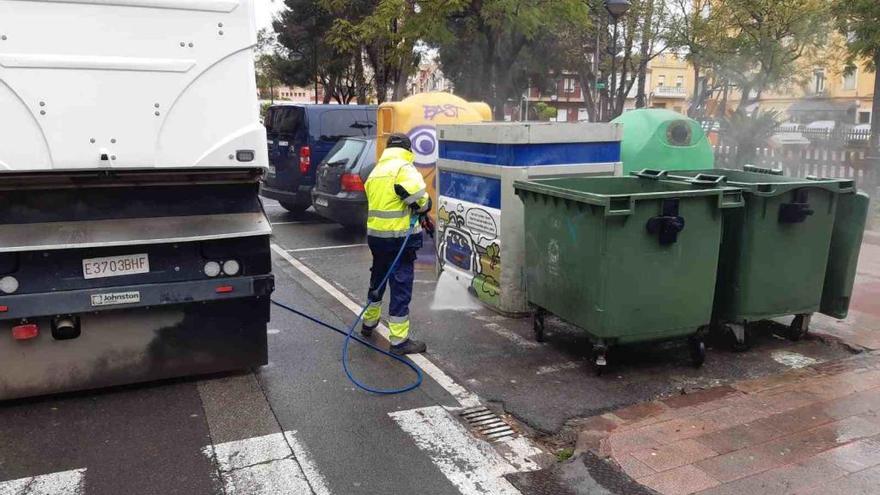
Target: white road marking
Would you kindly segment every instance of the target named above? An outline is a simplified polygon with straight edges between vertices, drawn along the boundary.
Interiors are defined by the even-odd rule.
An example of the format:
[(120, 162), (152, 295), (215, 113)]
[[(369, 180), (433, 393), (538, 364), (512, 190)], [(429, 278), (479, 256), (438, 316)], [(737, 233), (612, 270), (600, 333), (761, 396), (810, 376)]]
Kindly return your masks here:
[(319, 224), (323, 222), (307, 221), (283, 221), (281, 222), (272, 222), (271, 224), (272, 226), (283, 225), (304, 225)]
[(475, 438), (440, 405), (416, 409), (389, 413), (399, 426), (413, 438), (417, 446), (429, 456), (433, 462), (452, 484), (456, 486), (462, 495), (520, 495), (519, 491), (502, 476), (519, 471), (488, 443)]
[(771, 357), (774, 361), (794, 369), (803, 368), (820, 362), (819, 360), (794, 352), (782, 350), (784, 351), (775, 351), (771, 353)]
[(508, 340), (519, 347), (530, 349), (541, 347), (540, 343), (530, 340), (524, 338), (503, 326), (497, 323), (488, 323), (483, 325), (483, 327), (497, 335), (498, 335)]
[(0, 482), (0, 495), (84, 495), (84, 480), (86, 468), (66, 471), (8, 481)]
[(327, 487), (326, 481), (317, 468), (310, 454), (301, 442), (296, 437), (296, 431), (289, 431), (284, 433), (287, 441), (295, 456), (315, 495), (330, 495), (330, 491)]
[[(479, 406), (480, 402), (478, 397), (461, 386), (422, 354), (408, 356), (413, 362), (440, 385), (458, 401), (461, 407), (467, 408)], [(360, 313), (362, 308), (350, 298), (291, 255), (274, 242), (271, 246), (273, 251), (284, 259), (299, 271), (328, 293), (349, 310), (356, 315)], [(388, 342), (390, 333), (388, 328), (384, 324), (380, 324), (377, 331)]]
[[(309, 459), (308, 468), (312, 478), (304, 471), (299, 456), (288, 442), (289, 438), (293, 438), (302, 457), (310, 459), (306, 452), (295, 438), (295, 432), (285, 432), (203, 447), (202, 453), (216, 463), (227, 495), (266, 495), (283, 493), (295, 495), (330, 494), (323, 479)], [(313, 480), (315, 485), (309, 485)]]
[(577, 368), (581, 366), (579, 362), (571, 361), (562, 363), (553, 365), (540, 366), (536, 372), (537, 375), (540, 375), (554, 373), (564, 370)]
[(368, 245), (364, 243), (359, 244), (337, 245), (306, 248), (289, 249), (287, 251), (292, 253), (305, 252), (327, 250), (344, 249), (348, 248), (361, 247), (365, 247)]

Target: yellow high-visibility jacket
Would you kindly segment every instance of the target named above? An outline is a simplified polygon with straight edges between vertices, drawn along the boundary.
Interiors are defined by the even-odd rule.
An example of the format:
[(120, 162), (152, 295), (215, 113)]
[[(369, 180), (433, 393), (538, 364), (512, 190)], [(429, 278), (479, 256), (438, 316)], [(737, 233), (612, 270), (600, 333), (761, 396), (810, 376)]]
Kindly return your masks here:
[[(367, 236), (390, 239), (404, 238), (409, 230), (411, 217), (413, 213), (412, 205), (416, 205), (417, 213), (425, 213), (430, 207), (430, 199), (426, 191), (426, 185), (421, 174), (413, 164), (414, 153), (401, 148), (386, 148), (366, 181), (365, 186), (369, 207), (367, 223)], [(422, 232), (418, 223), (413, 230), (413, 234)]]

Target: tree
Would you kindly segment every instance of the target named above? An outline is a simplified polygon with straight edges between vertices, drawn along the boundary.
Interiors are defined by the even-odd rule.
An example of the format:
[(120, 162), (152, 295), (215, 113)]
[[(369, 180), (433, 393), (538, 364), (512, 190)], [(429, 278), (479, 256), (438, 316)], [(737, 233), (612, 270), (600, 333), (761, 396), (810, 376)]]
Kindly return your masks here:
[(262, 28), (257, 34), (257, 40), (255, 66), (256, 68), (257, 86), (262, 96), (268, 91), (270, 101), (274, 103), (275, 95), (275, 86), (280, 85), (280, 79), (276, 67), (277, 65), (276, 60), (277, 40), (273, 32), (266, 28)]
[(758, 147), (764, 145), (779, 125), (779, 113), (773, 110), (762, 112), (756, 110), (749, 115), (744, 111), (740, 110), (724, 119), (725, 133), (725, 139), (732, 141), (736, 146), (736, 154), (735, 159), (736, 165), (741, 166), (754, 163)]
[(802, 56), (820, 47), (827, 31), (826, 21), (828, 13), (826, 0), (726, 0), (722, 2), (712, 2), (716, 33), (728, 33), (719, 38), (712, 54), (706, 54), (722, 77), (737, 86), (741, 95), (737, 111), (742, 111), (758, 101), (765, 90), (781, 87), (803, 81), (806, 67), (798, 62)]
[(548, 71), (558, 66), (561, 59), (557, 50), (561, 32), (568, 31), (567, 26), (575, 25), (584, 28), (589, 25), (588, 7), (580, 0), (557, 0), (549, 2), (538, 0), (469, 0), (460, 9), (452, 9), (445, 23), (445, 30), (435, 30), (429, 41), (440, 52), (440, 61), (444, 74), (452, 80), (458, 93), (468, 98), (483, 100), (490, 104), (497, 119), (503, 118), (505, 103), (512, 100), (519, 101), (530, 80), (536, 85), (548, 77)]
[(278, 35), (279, 49), (274, 60), (276, 70), (281, 80), (292, 86), (307, 86), (320, 84), (324, 89), (324, 103), (328, 103), (332, 100), (345, 104), (357, 98), (359, 93), (358, 64), (359, 51), (341, 50), (328, 41), (327, 36), (335, 21), (334, 16), (320, 4), (311, 0), (284, 0), (287, 8), (273, 24), (274, 29)]
[(871, 142), (873, 147), (880, 147), (880, 3), (876, 0), (836, 0), (832, 8), (838, 31), (847, 39), (848, 65), (853, 67), (863, 61), (865, 66), (875, 74), (871, 126)]
[(716, 11), (711, 8), (713, 0), (670, 0), (671, 19), (667, 42), (671, 47), (683, 53), (685, 58), (694, 69), (693, 91), (688, 111), (690, 117), (697, 118), (705, 116), (707, 99), (724, 83), (713, 77), (712, 70), (717, 61), (719, 33), (723, 29)]

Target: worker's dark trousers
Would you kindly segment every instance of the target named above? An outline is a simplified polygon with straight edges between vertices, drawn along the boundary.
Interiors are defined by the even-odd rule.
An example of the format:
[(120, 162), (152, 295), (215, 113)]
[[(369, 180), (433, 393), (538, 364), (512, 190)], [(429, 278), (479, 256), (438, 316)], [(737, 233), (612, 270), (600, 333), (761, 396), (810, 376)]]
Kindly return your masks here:
[[(403, 341), (408, 337), (409, 325), (409, 305), (411, 300), (414, 277), (414, 262), (417, 258), (416, 249), (405, 249), (395, 270), (387, 280), (391, 287), (391, 298), (388, 318), (392, 332), (392, 343)], [(377, 306), (381, 304), (386, 286), (378, 287), (397, 255), (397, 251), (391, 251), (384, 249), (371, 248), (373, 259), (370, 282), (370, 293), (375, 293), (378, 299), (374, 300), (368, 296), (371, 304)], [(371, 315), (365, 315), (364, 323), (372, 327), (372, 313), (376, 315), (376, 323), (378, 323), (378, 311), (372, 312), (368, 311)]]

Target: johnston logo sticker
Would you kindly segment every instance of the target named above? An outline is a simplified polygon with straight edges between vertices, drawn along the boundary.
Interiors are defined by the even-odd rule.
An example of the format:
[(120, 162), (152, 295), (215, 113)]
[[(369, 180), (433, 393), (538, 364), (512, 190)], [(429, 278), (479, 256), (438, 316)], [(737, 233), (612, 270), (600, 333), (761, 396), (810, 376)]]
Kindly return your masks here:
[(101, 294), (95, 294), (91, 295), (91, 306), (101, 306), (118, 305), (131, 304), (140, 302), (140, 292), (134, 291), (130, 292), (109, 293)]

